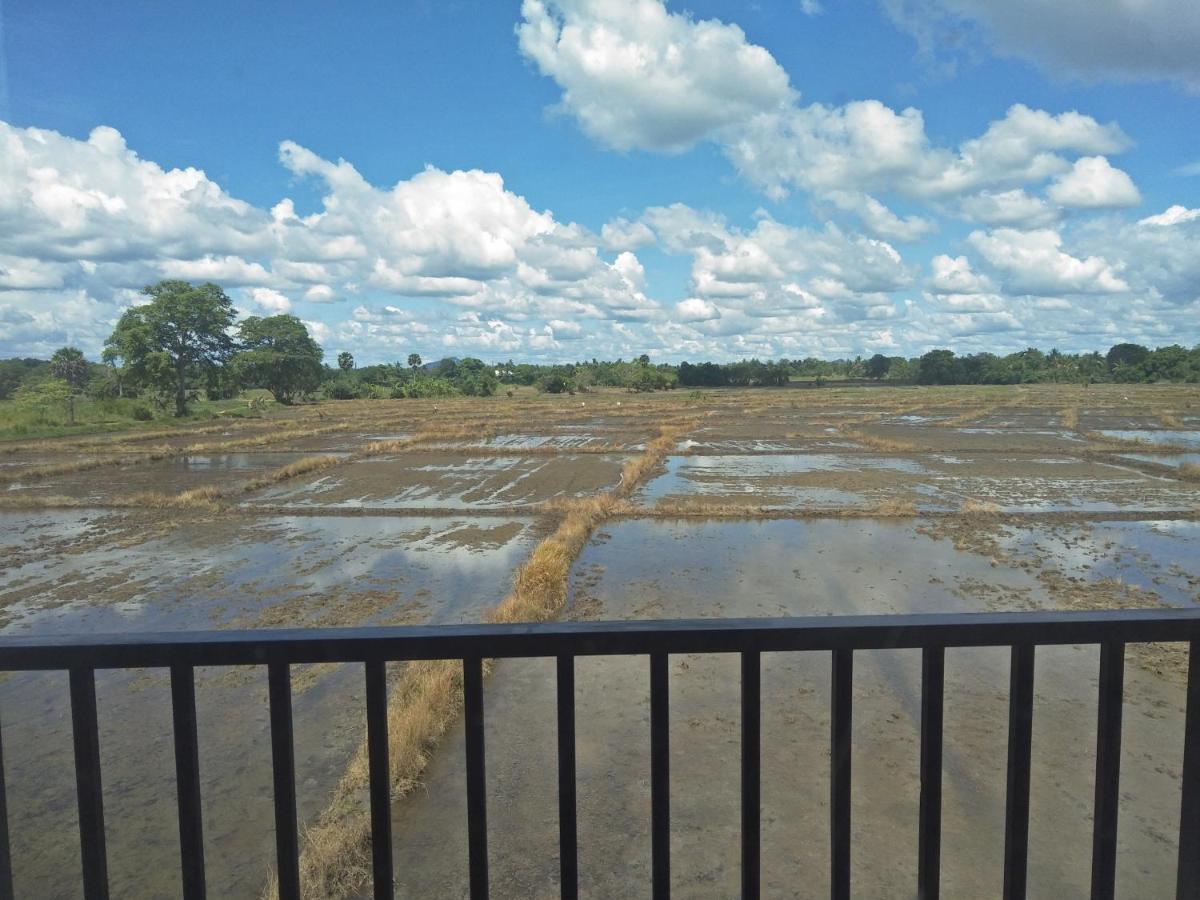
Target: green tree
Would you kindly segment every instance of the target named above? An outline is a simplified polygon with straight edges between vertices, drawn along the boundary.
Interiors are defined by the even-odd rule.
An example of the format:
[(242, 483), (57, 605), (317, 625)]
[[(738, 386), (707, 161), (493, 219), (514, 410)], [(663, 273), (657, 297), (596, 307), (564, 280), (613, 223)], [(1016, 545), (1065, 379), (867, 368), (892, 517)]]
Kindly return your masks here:
[(415, 370), (422, 365), (422, 359), (420, 355), (416, 353), (410, 353), (407, 359), (408, 366), (414, 370)]
[(21, 384), (13, 393), (12, 400), (21, 406), (39, 409), (42, 423), (48, 423), (46, 407), (56, 407), (63, 403), (68, 402), (71, 394), (71, 388), (64, 380), (53, 378), (31, 380)]
[(891, 359), (881, 354), (877, 353), (866, 362), (865, 371), (867, 377), (877, 380), (885, 378), (890, 370), (892, 363)]
[(125, 311), (106, 343), (122, 361), (132, 380), (167, 395), (174, 394), (175, 416), (186, 416), (189, 385), (228, 360), (234, 348), (228, 329), (232, 327), (235, 317), (232, 302), (219, 286), (209, 283), (197, 286), (185, 281), (167, 281), (145, 287), (142, 292), (150, 302)]
[(54, 377), (66, 382), (73, 391), (81, 390), (88, 376), (88, 365), (83, 354), (79, 349), (67, 346), (57, 350), (50, 359), (51, 372)]
[(344, 351), (338, 354), (337, 361), (338, 368), (344, 371), (349, 371), (354, 369), (355, 363), (353, 355), (350, 352)]
[(923, 384), (953, 384), (956, 380), (956, 361), (954, 353), (950, 350), (941, 349), (930, 351), (921, 357), (918, 366), (918, 381)]
[(1105, 357), (1109, 369), (1114, 370), (1121, 366), (1138, 366), (1145, 361), (1150, 354), (1149, 349), (1141, 345), (1130, 343), (1123, 343), (1112, 346)]
[(83, 388), (88, 376), (88, 365), (82, 352), (76, 348), (68, 346), (56, 351), (51, 358), (50, 367), (53, 377), (66, 383), (68, 388), (67, 405), (69, 426), (75, 424), (75, 396)]
[(102, 352), (101, 358), (103, 363), (108, 367), (111, 373), (112, 383), (115, 387), (117, 397), (124, 397), (123, 373), (118, 364), (120, 359), (119, 353), (111, 346), (106, 346)]
[(247, 386), (267, 388), (279, 403), (290, 404), (299, 395), (313, 391), (320, 385), (322, 374), (322, 349), (312, 338), (303, 322), (293, 315), (284, 314), (267, 317), (248, 316), (238, 327), (242, 350), (233, 357), (233, 367), (240, 383)]

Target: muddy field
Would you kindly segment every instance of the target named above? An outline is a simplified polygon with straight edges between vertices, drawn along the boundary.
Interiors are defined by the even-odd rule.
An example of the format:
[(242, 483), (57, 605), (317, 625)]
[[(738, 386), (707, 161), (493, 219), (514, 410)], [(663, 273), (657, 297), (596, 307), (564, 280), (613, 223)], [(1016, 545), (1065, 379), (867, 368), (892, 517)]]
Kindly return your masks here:
[[(0, 634), (454, 622), (501, 618), (668, 618), (1189, 606), (1200, 600), (1200, 389), (1166, 387), (838, 388), (356, 402), (289, 409), (266, 418), (0, 446)], [(586, 896), (642, 896), (649, 892), (648, 670), (644, 659), (588, 660), (578, 664), (581, 880)], [(165, 897), (179, 894), (169, 685), (164, 671), (111, 671), (98, 679), (110, 874), (114, 897)], [(737, 892), (738, 702), (736, 660), (703, 656), (674, 657), (671, 668), (673, 856), (681, 896), (725, 897)], [(828, 895), (828, 658), (772, 655), (763, 665), (764, 891), (772, 897)], [(496, 665), (486, 691), (493, 894), (500, 897), (557, 897), (557, 857), (552, 664), (516, 661)], [(906, 895), (915, 880), (919, 657), (900, 651), (859, 653), (855, 671), (853, 883), (856, 897)], [(265, 672), (256, 669), (199, 672), (198, 694), (209, 888), (214, 897), (259, 897), (267, 883), (273, 843)], [(17, 896), (80, 896), (69, 713), (65, 675), (5, 674), (0, 703)], [(1038, 653), (1030, 859), (1031, 896), (1077, 896), (1087, 892), (1097, 654), (1090, 648), (1056, 648)], [(948, 653), (943, 881), (948, 897), (989, 897), (998, 894), (1002, 848), (1008, 661), (1001, 650)], [(1180, 646), (1130, 648), (1126, 681), (1118, 893), (1139, 898), (1173, 894), (1185, 657)], [(461, 730), (454, 701), (445, 699), (426, 746), (439, 745), (394, 792), (396, 877), (401, 897), (463, 897), (467, 888)], [(298, 786), (303, 826), (345, 827), (346, 768), (363, 738), (361, 672), (312, 666), (294, 671)], [(535, 607), (512, 576), (523, 564), (538, 567), (540, 547), (565, 546), (574, 563), (545, 586)], [(345, 859), (320, 860), (319, 866), (349, 865), (347, 897), (370, 893)]]

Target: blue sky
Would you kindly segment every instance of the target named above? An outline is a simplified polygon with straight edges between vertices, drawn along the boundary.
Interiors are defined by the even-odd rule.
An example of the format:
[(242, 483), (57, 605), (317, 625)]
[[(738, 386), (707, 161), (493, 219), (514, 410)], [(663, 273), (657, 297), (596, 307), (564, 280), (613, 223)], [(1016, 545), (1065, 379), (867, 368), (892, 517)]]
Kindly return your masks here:
[(47, 353), (69, 341), (93, 355), (140, 286), (166, 276), (218, 280), (245, 313), (292, 312), (308, 322), (330, 355), (349, 349), (363, 362), (446, 355), (564, 360), (648, 353), (658, 359), (918, 353), (935, 346), (1005, 351), (1030, 345), (1100, 350), (1120, 340), (1194, 344), (1200, 336), (1200, 61), (1200, 7), (1187, 0), (1142, 3), (1014, 0), (1000, 11), (983, 0), (911, 0), (663, 4), (657, 0), (528, 0), (524, 3), (288, 4), (3, 1), (0, 167), (0, 356)]

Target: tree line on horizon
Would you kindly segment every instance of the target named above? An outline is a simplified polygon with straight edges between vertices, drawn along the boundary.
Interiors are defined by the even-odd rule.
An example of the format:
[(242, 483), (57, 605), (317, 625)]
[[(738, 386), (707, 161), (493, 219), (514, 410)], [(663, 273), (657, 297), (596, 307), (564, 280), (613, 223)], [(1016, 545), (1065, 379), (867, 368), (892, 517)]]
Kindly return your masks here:
[(874, 355), (867, 358), (825, 360), (813, 357), (764, 361), (653, 363), (646, 354), (631, 360), (544, 364), (508, 362), (489, 364), (477, 358), (446, 358), (427, 364), (414, 352), (402, 362), (357, 367), (351, 351), (340, 351), (336, 367), (323, 364), (324, 352), (302, 321), (292, 315), (250, 316), (238, 321), (231, 299), (216, 284), (165, 280), (142, 290), (148, 301), (125, 311), (107, 340), (99, 362), (89, 362), (77, 348), (63, 347), (48, 360), (21, 358), (0, 360), (0, 399), (29, 404), (63, 401), (71, 406), (76, 395), (96, 399), (139, 398), (181, 417), (202, 393), (210, 400), (228, 399), (247, 389), (265, 389), (281, 404), (322, 396), (333, 400), (492, 395), (502, 386), (531, 386), (545, 393), (573, 393), (608, 387), (637, 391), (715, 387), (779, 387), (794, 381), (866, 380), (904, 384), (948, 385), (967, 384), (1200, 382), (1200, 345), (1189, 349), (1177, 344), (1152, 349), (1135, 343), (1118, 343), (1105, 352), (1070, 353), (1032, 348), (1005, 355), (983, 352), (959, 356), (949, 349), (934, 349), (918, 357)]

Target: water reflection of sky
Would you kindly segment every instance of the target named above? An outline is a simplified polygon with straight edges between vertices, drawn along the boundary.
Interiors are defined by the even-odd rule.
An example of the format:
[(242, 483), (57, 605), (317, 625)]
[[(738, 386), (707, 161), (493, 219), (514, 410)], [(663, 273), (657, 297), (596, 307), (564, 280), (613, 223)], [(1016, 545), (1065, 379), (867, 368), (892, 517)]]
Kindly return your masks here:
[(1044, 554), (1047, 566), (1058, 568), (1066, 575), (1092, 581), (1115, 579), (1157, 594), (1164, 603), (1175, 606), (1195, 605), (1200, 599), (1196, 583), (1200, 583), (1200, 522), (1165, 520), (1161, 521), (1111, 522), (1082, 525), (1012, 528), (1000, 541), (1007, 551), (1019, 558), (1029, 559)]
[(806, 504), (829, 506), (859, 506), (866, 501), (860, 494), (829, 487), (781, 483), (782, 478), (814, 472), (845, 472), (865, 469), (888, 470), (912, 474), (925, 473), (925, 467), (912, 459), (871, 457), (845, 457), (832, 454), (777, 454), (773, 455), (698, 455), (669, 457), (666, 462), (666, 471), (653, 479), (637, 493), (644, 502), (653, 502), (665, 497), (698, 495), (705, 496), (760, 494), (764, 505), (795, 506)]
[(1185, 447), (1200, 449), (1200, 431), (1186, 430), (1148, 429), (1144, 430), (1132, 429), (1112, 429), (1099, 431), (1102, 436), (1126, 440), (1141, 441), (1154, 444)]
[[(555, 482), (560, 474), (579, 464), (579, 457), (548, 455), (539, 457), (504, 456), (482, 457), (449, 457), (441, 460), (405, 466), (402, 471), (364, 477), (361, 470), (351, 473), (337, 470), (309, 481), (297, 481), (268, 488), (246, 504), (251, 506), (260, 504), (343, 509), (366, 507), (383, 509), (426, 508), (446, 509), (503, 508), (539, 502), (557, 496), (578, 496), (594, 492), (596, 484), (587, 478), (575, 486), (560, 490), (542, 485), (540, 478)], [(615, 485), (623, 457), (606, 454), (588, 456), (586, 465), (604, 467)], [(380, 457), (354, 462), (356, 467), (395, 465), (396, 458)], [(360, 483), (365, 486), (359, 496), (337, 496), (337, 492), (348, 492)], [(421, 475), (419, 483), (401, 481), (409, 472)]]
[[(180, 628), (204, 628), (299, 595), (311, 596), (333, 591), (394, 590), (399, 598), (427, 591), (430, 621), (456, 621), (500, 600), (507, 590), (511, 571), (528, 551), (533, 539), (528, 520), (454, 518), (306, 517), (244, 519), (231, 526), (227, 535), (196, 534), (186, 524), (168, 535), (126, 547), (69, 548), (6, 568), (0, 581), (0, 604), (10, 595), (6, 611), (17, 620), (7, 627), (38, 631), (149, 630)], [(5, 535), (22, 529), (13, 515), (6, 515)], [(87, 528), (87, 517), (70, 514), (78, 531)], [(25, 599), (10, 601), (19, 589)], [(35, 525), (46, 516), (29, 516)]]

